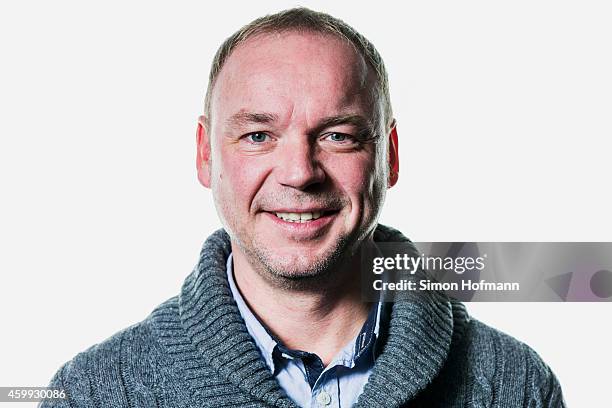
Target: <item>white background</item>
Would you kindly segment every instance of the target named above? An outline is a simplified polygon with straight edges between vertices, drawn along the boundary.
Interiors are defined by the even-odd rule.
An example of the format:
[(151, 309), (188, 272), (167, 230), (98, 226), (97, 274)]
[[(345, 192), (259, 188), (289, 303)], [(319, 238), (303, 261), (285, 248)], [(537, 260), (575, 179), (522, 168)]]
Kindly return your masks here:
[[(198, 185), (195, 174), (195, 119), (201, 113), (209, 66), (216, 48), (228, 35), (257, 16), (296, 5), (292, 2), (132, 2), (4, 1), (0, 7), (0, 303), (2, 330), (0, 353), (0, 386), (45, 386), (57, 368), (78, 352), (147, 316), (157, 304), (177, 293), (185, 276), (192, 270), (205, 237), (219, 226), (209, 191)], [(386, 60), (400, 137), (401, 173), (399, 184), (389, 192), (381, 222), (395, 226), (416, 241), (612, 241), (610, 140), (612, 103), (611, 6), (605, 1), (516, 1), (508, 2), (471, 1), (459, 2), (300, 2), (344, 19), (372, 40)], [(530, 344), (557, 373), (570, 407), (609, 407), (612, 355), (611, 304), (549, 304), (469, 304), (472, 315)]]

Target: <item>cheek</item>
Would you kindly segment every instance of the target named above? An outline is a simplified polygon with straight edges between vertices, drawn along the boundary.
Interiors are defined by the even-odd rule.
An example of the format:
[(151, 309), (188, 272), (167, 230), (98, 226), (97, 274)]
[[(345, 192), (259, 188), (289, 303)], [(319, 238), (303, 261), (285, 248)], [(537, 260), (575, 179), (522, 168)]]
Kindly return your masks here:
[(213, 162), (212, 172), (213, 182), (213, 192), (217, 194), (224, 208), (233, 210), (232, 212), (248, 210), (259, 185), (263, 172), (261, 167), (254, 158), (244, 157), (236, 154), (235, 152), (222, 150), (217, 156), (219, 159)]
[(361, 206), (368, 205), (376, 194), (377, 186), (377, 181), (380, 177), (377, 174), (378, 170), (375, 161), (370, 154), (358, 155), (348, 158), (336, 158), (328, 168), (340, 189), (342, 189), (347, 196), (351, 197), (351, 201), (358, 201), (353, 204)]
[(357, 172), (359, 176), (359, 180), (354, 180), (359, 183), (361, 202), (363, 214), (367, 219), (376, 218), (385, 198), (387, 184), (385, 174), (385, 163), (381, 160), (379, 154), (373, 154), (365, 159), (361, 165), (361, 171)]

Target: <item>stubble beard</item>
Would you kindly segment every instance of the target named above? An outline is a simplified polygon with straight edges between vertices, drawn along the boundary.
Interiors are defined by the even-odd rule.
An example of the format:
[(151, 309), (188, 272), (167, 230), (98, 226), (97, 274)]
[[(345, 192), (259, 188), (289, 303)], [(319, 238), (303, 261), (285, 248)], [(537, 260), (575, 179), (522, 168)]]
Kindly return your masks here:
[(264, 245), (258, 244), (258, 237), (254, 237), (249, 246), (239, 240), (237, 242), (249, 260), (249, 262), (260, 275), (275, 286), (287, 290), (319, 290), (323, 288), (330, 289), (340, 277), (338, 273), (343, 265), (352, 258), (355, 252), (351, 237), (341, 235), (325, 252), (312, 259), (310, 254), (297, 255), (288, 259), (280, 259), (278, 254)]

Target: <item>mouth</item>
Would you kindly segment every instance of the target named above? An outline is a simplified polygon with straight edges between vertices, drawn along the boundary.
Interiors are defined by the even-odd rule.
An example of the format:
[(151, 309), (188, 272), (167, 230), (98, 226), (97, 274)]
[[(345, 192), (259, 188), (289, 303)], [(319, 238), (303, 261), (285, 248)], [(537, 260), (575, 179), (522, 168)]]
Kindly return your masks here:
[(291, 235), (293, 238), (306, 239), (310, 239), (318, 237), (325, 233), (341, 210), (335, 209), (311, 208), (309, 209), (284, 209), (265, 211), (266, 215), (275, 225)]
[(287, 222), (298, 223), (305, 223), (314, 221), (320, 218), (324, 215), (325, 211), (314, 211), (312, 212), (272, 212), (276, 217), (282, 220)]

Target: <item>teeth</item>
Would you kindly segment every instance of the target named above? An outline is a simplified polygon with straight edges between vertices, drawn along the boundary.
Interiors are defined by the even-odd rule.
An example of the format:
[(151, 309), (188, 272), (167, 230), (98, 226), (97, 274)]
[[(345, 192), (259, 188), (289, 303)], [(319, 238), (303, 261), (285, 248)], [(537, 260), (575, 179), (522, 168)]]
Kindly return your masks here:
[(317, 212), (295, 213), (282, 213), (278, 212), (275, 213), (277, 217), (290, 222), (298, 222), (302, 223), (317, 219), (321, 217), (321, 212)]
[(304, 213), (300, 214), (300, 221), (308, 221), (312, 219), (313, 218), (313, 214), (311, 213)]

